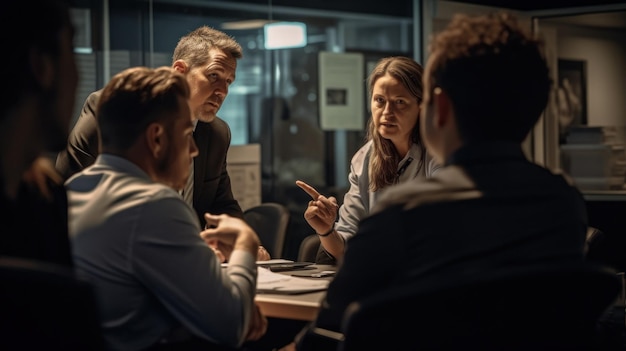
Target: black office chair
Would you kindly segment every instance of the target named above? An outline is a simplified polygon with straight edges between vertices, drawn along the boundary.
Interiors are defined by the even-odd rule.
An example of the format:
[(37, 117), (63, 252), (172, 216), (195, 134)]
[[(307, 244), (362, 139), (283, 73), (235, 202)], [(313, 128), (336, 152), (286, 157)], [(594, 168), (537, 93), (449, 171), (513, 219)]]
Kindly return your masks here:
[(297, 259), (300, 262), (316, 262), (316, 258), (320, 247), (320, 240), (318, 234), (312, 234), (305, 237), (300, 244)]
[(91, 285), (84, 281), (76, 278), (70, 268), (42, 262), (0, 256), (0, 350), (93, 350), (98, 351), (104, 348), (94, 293)]
[(281, 258), (283, 254), (284, 245), (290, 218), (290, 213), (287, 207), (279, 203), (267, 202), (248, 209), (244, 211), (244, 219), (258, 234), (262, 244), (269, 253), (272, 258)]
[(343, 335), (337, 339), (339, 351), (350, 351), (370, 349), (379, 350), (544, 350), (594, 350), (596, 345), (595, 324), (599, 317), (614, 301), (620, 289), (620, 283), (615, 271), (602, 266), (567, 267), (514, 273), (496, 279), (429, 291), (418, 285), (393, 288), (350, 305), (343, 320)]
[(587, 231), (587, 235), (585, 243), (585, 256), (587, 260), (600, 264), (606, 265), (618, 271), (618, 275), (622, 283), (622, 287), (619, 298), (615, 302), (599, 319), (597, 323), (598, 337), (599, 344), (598, 349), (605, 351), (626, 351), (626, 282), (624, 272), (626, 268), (623, 263), (623, 258), (625, 250), (624, 246), (616, 236), (612, 235), (608, 235), (598, 228), (590, 226)]
[(315, 262), (316, 264), (331, 265), (338, 265), (337, 259), (327, 252), (321, 244), (320, 240), (319, 235), (315, 234), (310, 234), (303, 239), (299, 247), (298, 256), (298, 261), (311, 262)]

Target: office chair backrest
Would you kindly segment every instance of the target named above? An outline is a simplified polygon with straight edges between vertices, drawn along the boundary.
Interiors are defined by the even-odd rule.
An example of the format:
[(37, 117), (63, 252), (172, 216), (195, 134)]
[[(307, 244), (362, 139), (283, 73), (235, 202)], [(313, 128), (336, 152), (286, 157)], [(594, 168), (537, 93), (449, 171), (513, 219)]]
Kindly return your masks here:
[(79, 350), (103, 350), (104, 346), (100, 328), (95, 298), (91, 285), (84, 281), (77, 279), (70, 268), (42, 262), (5, 257), (0, 257), (0, 350), (64, 350), (68, 351)]
[(316, 262), (316, 257), (318, 253), (320, 246), (320, 240), (318, 234), (310, 234), (305, 237), (302, 241), (299, 247), (298, 255), (297, 260), (300, 262)]
[(613, 270), (598, 266), (586, 266), (540, 271), (520, 272), (492, 280), (450, 287), (435, 291), (425, 291), (423, 286), (406, 286), (393, 288), (350, 305), (344, 317), (343, 326), (344, 337), (339, 346), (340, 351), (349, 351), (371, 349), (405, 350), (457, 350), (461, 349), (494, 350), (593, 350), (595, 341), (595, 323), (603, 312), (612, 304), (620, 289), (619, 279)]
[(325, 250), (321, 243), (319, 236), (316, 234), (310, 234), (303, 239), (299, 247), (298, 256), (298, 261), (305, 262), (315, 262), (316, 264), (331, 265), (337, 265), (338, 263), (336, 259), (329, 253)]
[(282, 258), (285, 240), (287, 233), (290, 217), (290, 213), (287, 207), (279, 203), (267, 202), (250, 208), (244, 211), (244, 219), (258, 234), (262, 244), (270, 254), (272, 258)]
[(587, 236), (585, 243), (585, 255), (588, 260), (609, 266), (618, 271), (622, 272), (626, 271), (626, 259), (624, 253), (626, 250), (626, 241), (624, 238), (624, 233), (616, 232), (605, 232), (598, 228), (592, 227), (588, 227)]

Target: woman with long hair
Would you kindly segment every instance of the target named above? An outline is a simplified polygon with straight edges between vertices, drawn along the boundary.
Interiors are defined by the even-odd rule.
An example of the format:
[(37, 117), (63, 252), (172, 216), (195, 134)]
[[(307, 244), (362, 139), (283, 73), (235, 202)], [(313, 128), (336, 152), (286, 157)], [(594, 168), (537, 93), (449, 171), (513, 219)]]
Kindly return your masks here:
[[(343, 203), (340, 208), (335, 198), (321, 195), (314, 188), (300, 180), (295, 183), (312, 197), (304, 214), (306, 220), (319, 236), (324, 251), (333, 262), (343, 256), (346, 241), (356, 234), (359, 221), (368, 215), (382, 190), (392, 185), (416, 178), (429, 178), (439, 167), (427, 153), (420, 137), (419, 120), (423, 92), (422, 83), (423, 67), (412, 58), (401, 56), (394, 56), (381, 59), (368, 77), (368, 88), (370, 99), (371, 118), (368, 123), (368, 130), (365, 144), (353, 155), (349, 176), (350, 187), (345, 195)], [(318, 262), (322, 260), (318, 254)]]

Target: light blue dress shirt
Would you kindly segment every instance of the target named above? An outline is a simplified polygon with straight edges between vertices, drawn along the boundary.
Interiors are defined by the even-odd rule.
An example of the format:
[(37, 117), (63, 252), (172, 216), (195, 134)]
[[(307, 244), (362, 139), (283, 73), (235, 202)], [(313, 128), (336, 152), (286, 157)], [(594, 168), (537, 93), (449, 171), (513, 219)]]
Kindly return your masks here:
[(196, 336), (228, 346), (240, 346), (244, 341), (253, 310), (257, 273), (254, 256), (247, 252), (238, 250), (233, 252), (227, 269), (223, 269), (214, 253), (200, 237), (200, 224), (194, 211), (174, 189), (152, 181), (144, 171), (128, 160), (108, 154), (100, 154), (93, 165), (72, 177), (66, 182), (69, 204), (69, 225), (74, 262), (79, 274), (84, 275), (94, 284), (107, 348), (111, 350), (137, 350), (150, 346), (180, 327)]

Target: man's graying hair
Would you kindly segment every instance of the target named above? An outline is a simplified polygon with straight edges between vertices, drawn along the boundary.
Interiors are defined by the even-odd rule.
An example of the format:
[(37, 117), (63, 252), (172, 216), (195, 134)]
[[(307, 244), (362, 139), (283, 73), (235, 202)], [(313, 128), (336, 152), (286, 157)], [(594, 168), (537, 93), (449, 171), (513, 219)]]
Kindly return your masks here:
[(207, 26), (202, 26), (183, 36), (179, 41), (174, 51), (172, 63), (178, 60), (183, 60), (192, 68), (206, 63), (210, 60), (209, 51), (214, 48), (217, 48), (236, 59), (239, 59), (243, 57), (242, 49), (235, 39), (225, 33)]

